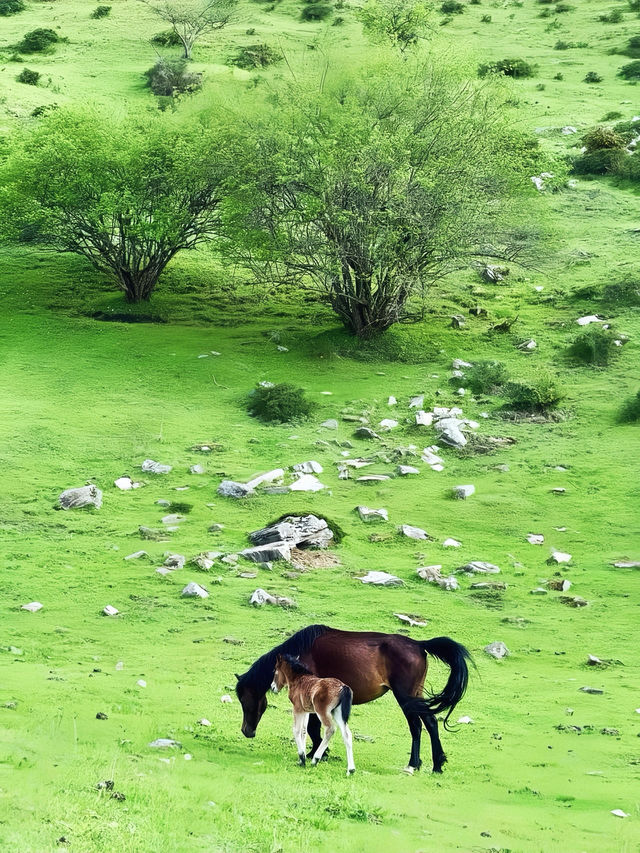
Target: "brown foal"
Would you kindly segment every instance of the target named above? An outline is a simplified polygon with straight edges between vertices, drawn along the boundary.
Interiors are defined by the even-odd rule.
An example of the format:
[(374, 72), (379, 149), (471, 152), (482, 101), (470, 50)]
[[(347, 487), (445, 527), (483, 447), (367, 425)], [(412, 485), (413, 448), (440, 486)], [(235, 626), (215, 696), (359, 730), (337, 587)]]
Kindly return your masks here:
[(309, 669), (291, 655), (277, 655), (275, 663), (274, 679), (270, 688), (276, 693), (286, 684), (289, 692), (289, 698), (293, 706), (294, 723), (293, 730), (301, 766), (306, 764), (305, 749), (309, 713), (315, 713), (325, 727), (324, 737), (312, 757), (312, 764), (316, 765), (322, 757), (336, 728), (334, 722), (340, 730), (345, 745), (347, 757), (347, 776), (355, 772), (352, 744), (352, 736), (347, 723), (350, 713), (353, 696), (351, 688), (342, 681), (330, 677), (320, 678), (312, 674)]

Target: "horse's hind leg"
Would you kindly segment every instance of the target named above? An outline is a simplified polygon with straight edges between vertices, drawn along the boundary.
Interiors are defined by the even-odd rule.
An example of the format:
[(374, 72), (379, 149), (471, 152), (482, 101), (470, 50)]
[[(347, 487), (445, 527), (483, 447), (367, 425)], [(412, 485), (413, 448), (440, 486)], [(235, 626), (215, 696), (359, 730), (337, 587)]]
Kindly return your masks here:
[(333, 715), (337, 725), (340, 730), (345, 746), (347, 757), (347, 775), (350, 775), (355, 772), (355, 765), (353, 757), (352, 735), (347, 723), (343, 720), (341, 705), (338, 705), (333, 712)]
[(411, 753), (406, 771), (411, 774), (416, 770), (420, 769), (422, 762), (420, 756), (420, 750), (422, 726), (422, 721), (415, 708), (416, 698), (404, 695), (394, 690), (394, 695), (404, 714), (408, 723), (412, 739)]
[[(307, 728), (307, 733), (312, 742), (312, 746), (306, 757), (311, 760), (319, 747), (322, 741), (321, 727), (320, 718), (314, 713), (310, 713)], [(322, 760), (326, 760), (326, 750), (324, 755)]]
[(427, 712), (422, 712), (420, 716), (430, 737), (432, 750), (433, 768), (433, 773), (441, 773), (443, 764), (447, 761), (440, 739), (438, 729), (438, 721), (434, 714)]
[(320, 761), (327, 747), (329, 742), (335, 731), (335, 727), (333, 724), (333, 719), (329, 713), (318, 713), (318, 715), (325, 727), (325, 732), (323, 740), (313, 756), (312, 763), (315, 765)]
[(306, 760), (305, 750), (306, 742), (306, 733), (308, 714), (304, 713), (298, 713), (294, 712), (294, 720), (293, 731), (299, 758), (299, 763), (301, 766), (305, 766)]

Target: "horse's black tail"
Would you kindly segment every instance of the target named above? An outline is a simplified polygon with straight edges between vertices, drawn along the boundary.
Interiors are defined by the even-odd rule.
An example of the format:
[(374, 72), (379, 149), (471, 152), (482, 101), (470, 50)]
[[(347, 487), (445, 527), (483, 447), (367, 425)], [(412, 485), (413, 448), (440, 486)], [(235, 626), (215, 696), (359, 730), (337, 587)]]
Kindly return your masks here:
[(338, 705), (337, 703), (336, 708), (340, 708), (343, 721), (347, 723), (351, 712), (353, 693), (351, 688), (345, 684), (340, 691)]
[(469, 651), (462, 645), (447, 637), (437, 637), (426, 641), (418, 641), (420, 646), (425, 652), (434, 656), (450, 667), (450, 673), (447, 683), (441, 692), (430, 697), (427, 701), (430, 711), (435, 714), (448, 710), (443, 723), (446, 728), (450, 716), (456, 706), (462, 698), (466, 690), (469, 676), (467, 661), (472, 659)]

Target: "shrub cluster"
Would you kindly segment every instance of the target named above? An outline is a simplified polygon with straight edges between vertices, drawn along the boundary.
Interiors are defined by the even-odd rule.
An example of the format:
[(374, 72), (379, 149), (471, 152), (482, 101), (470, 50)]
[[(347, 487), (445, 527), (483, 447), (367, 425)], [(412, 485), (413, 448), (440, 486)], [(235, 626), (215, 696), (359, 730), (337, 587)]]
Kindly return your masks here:
[(626, 423), (632, 423), (640, 420), (640, 390), (637, 394), (627, 399), (622, 405), (618, 415), (619, 422)]
[(598, 325), (591, 325), (579, 334), (575, 339), (570, 349), (571, 355), (582, 363), (597, 366), (607, 366), (620, 344), (616, 344), (617, 337), (611, 329), (605, 329)]
[(191, 93), (201, 88), (202, 84), (202, 74), (187, 71), (187, 59), (172, 59), (160, 58), (152, 68), (145, 72), (149, 86), (155, 95), (173, 97), (178, 94)]
[(174, 30), (170, 30), (166, 31), (160, 32), (152, 36), (150, 40), (152, 44), (165, 47), (182, 45), (181, 44), (180, 38)]
[(515, 409), (532, 413), (549, 411), (561, 402), (565, 395), (563, 390), (559, 384), (558, 379), (546, 370), (540, 370), (526, 378), (510, 381), (504, 386), (503, 393), (509, 404)]
[(285, 423), (308, 418), (315, 407), (314, 403), (306, 398), (304, 389), (285, 383), (271, 385), (258, 385), (249, 395), (247, 408), (251, 415), (267, 422)]
[(440, 11), (444, 14), (462, 14), (465, 10), (465, 4), (456, 0), (444, 0), (440, 7)]
[(332, 6), (324, 2), (315, 2), (315, 0), (311, 0), (311, 2), (305, 2), (301, 12), (301, 20), (311, 22), (324, 20), (332, 14), (333, 10)]
[(630, 143), (640, 134), (640, 119), (618, 122), (612, 127), (598, 126), (588, 131), (582, 138), (586, 151), (573, 161), (572, 167), (574, 174), (589, 175), (611, 175), (636, 182), (640, 180), (640, 156), (637, 151), (625, 150)]
[(483, 78), (489, 74), (500, 74), (517, 79), (522, 78), (528, 78), (534, 76), (537, 70), (535, 66), (524, 60), (519, 58), (505, 59), (492, 63), (481, 65), (478, 69), (478, 75)]
[(18, 13), (26, 8), (25, 3), (21, 0), (0, 0), (0, 16), (9, 16)]
[(633, 81), (640, 80), (640, 58), (624, 65), (620, 69), (618, 73), (619, 76), (626, 80)]
[(636, 276), (629, 276), (606, 286), (602, 292), (602, 302), (622, 306), (640, 307), (640, 275)]
[(477, 362), (470, 368), (465, 371), (465, 381), (474, 394), (495, 394), (505, 385), (508, 379), (508, 375), (506, 367), (502, 362), (487, 360)]
[(615, 9), (607, 14), (603, 14), (598, 17), (598, 21), (605, 23), (620, 23), (624, 20), (623, 13), (621, 9)]
[(23, 53), (31, 53), (44, 52), (50, 50), (53, 46), (61, 40), (59, 35), (53, 30), (49, 28), (38, 28), (26, 34), (17, 46), (19, 51)]
[(109, 16), (111, 12), (112, 6), (100, 5), (92, 12), (90, 17), (94, 19), (100, 19)]
[(267, 44), (255, 44), (242, 47), (231, 61), (235, 66), (248, 70), (267, 67), (282, 60), (282, 55)]
[(25, 67), (17, 77), (18, 82), (24, 83), (30, 85), (37, 85), (41, 76), (39, 72), (26, 68)]

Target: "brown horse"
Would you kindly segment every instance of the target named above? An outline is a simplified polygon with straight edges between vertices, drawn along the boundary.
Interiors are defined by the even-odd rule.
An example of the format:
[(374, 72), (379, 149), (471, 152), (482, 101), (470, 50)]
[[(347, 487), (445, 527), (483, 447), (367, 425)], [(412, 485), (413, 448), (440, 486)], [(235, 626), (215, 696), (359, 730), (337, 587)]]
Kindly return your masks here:
[[(446, 711), (445, 726), (453, 710), (464, 694), (467, 686), (469, 652), (462, 645), (447, 637), (439, 637), (424, 641), (417, 641), (401, 635), (370, 632), (347, 632), (320, 625), (312, 625), (299, 631), (283, 643), (262, 656), (242, 675), (237, 677), (236, 693), (243, 709), (242, 733), (247, 737), (254, 737), (259, 722), (267, 706), (266, 694), (273, 680), (277, 655), (291, 654), (317, 676), (337, 678), (352, 688), (354, 704), (363, 704), (375, 700), (391, 689), (406, 718), (412, 735), (411, 753), (407, 770), (412, 772), (421, 766), (420, 743), (423, 723), (430, 737), (434, 772), (441, 772), (446, 759), (439, 737), (436, 714)], [(451, 671), (447, 683), (440, 693), (425, 698), (423, 688), (427, 668), (427, 653), (449, 665)], [(307, 730), (313, 744), (310, 757), (315, 753), (321, 743), (319, 718), (311, 714)]]
[(324, 738), (312, 757), (312, 764), (317, 764), (321, 759), (335, 731), (334, 720), (341, 733), (347, 753), (347, 776), (355, 772), (355, 765), (353, 759), (352, 736), (347, 723), (349, 718), (353, 697), (351, 687), (334, 678), (320, 678), (313, 675), (307, 667), (290, 655), (278, 655), (276, 659), (274, 678), (271, 688), (275, 694), (286, 684), (289, 692), (289, 698), (293, 706), (294, 723), (293, 728), (295, 741), (298, 749), (299, 762), (303, 767), (306, 763), (305, 748), (307, 726), (310, 712), (314, 712), (325, 727)]

